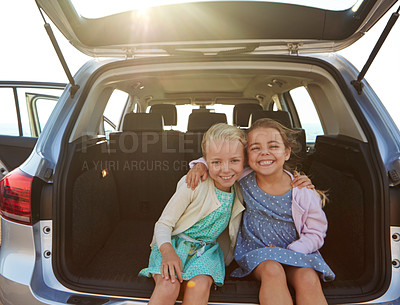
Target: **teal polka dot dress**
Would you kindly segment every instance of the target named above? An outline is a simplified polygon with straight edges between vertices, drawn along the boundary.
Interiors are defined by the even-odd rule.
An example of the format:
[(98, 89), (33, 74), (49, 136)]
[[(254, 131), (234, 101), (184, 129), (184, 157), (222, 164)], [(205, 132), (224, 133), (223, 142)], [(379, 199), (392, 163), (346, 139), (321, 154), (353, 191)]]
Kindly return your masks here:
[[(171, 238), (172, 245), (183, 264), (183, 269), (182, 276), (184, 281), (189, 280), (195, 276), (200, 275), (210, 275), (213, 279), (214, 283), (219, 286), (223, 285), (225, 276), (225, 271), (224, 256), (222, 250), (219, 245), (215, 240), (225, 229), (228, 226), (230, 218), (235, 195), (233, 187), (231, 193), (223, 192), (215, 187), (217, 198), (221, 204), (220, 207), (196, 223), (183, 233), (196, 241), (202, 241), (206, 243), (205, 247), (200, 243), (190, 241), (178, 235)], [(155, 274), (161, 274), (160, 269), (162, 256), (156, 244), (152, 248), (149, 260), (149, 266), (139, 272), (139, 276), (143, 276), (150, 277)]]

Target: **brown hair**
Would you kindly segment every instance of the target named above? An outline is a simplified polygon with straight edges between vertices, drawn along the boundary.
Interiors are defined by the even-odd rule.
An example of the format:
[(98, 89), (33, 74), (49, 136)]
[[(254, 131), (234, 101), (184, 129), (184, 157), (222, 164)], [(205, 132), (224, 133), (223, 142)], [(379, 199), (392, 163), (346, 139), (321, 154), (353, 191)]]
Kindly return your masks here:
[(262, 118), (253, 123), (249, 129), (248, 130), (248, 134), (249, 134), (253, 131), (259, 128), (273, 128), (277, 130), (280, 134), (283, 140), (283, 142), (286, 148), (290, 148), (293, 150), (297, 150), (299, 146), (296, 140), (296, 135), (298, 132), (294, 130), (288, 128), (283, 125), (277, 121), (274, 120), (269, 118)]

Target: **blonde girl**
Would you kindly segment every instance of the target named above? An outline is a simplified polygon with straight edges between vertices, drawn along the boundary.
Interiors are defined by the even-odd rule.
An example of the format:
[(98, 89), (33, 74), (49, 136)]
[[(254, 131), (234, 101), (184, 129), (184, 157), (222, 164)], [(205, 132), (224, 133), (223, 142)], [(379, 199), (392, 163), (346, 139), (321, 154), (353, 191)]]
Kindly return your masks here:
[(174, 305), (182, 285), (184, 287), (183, 304), (207, 304), (212, 283), (223, 286), (225, 274), (225, 264), (233, 260), (233, 251), (240, 223), (243, 208), (239, 187), (235, 183), (242, 173), (245, 160), (244, 152), (246, 140), (243, 132), (235, 127), (224, 124), (216, 124), (205, 133), (202, 143), (202, 150), (209, 169), (209, 177), (200, 183), (194, 190), (187, 188), (184, 176), (178, 183), (176, 192), (169, 201), (155, 226), (151, 252), (148, 267), (140, 271), (139, 276), (153, 277), (156, 286), (148, 304)]

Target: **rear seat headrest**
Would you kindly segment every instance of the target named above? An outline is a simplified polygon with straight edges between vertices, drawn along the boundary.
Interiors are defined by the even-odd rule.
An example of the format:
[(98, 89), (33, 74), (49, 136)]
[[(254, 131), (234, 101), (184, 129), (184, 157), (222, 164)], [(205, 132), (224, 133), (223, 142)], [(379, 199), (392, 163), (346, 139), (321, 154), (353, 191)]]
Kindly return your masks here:
[(291, 121), (289, 113), (285, 111), (256, 111), (251, 114), (249, 120), (249, 127), (256, 121), (259, 119), (264, 118), (270, 118), (277, 121), (283, 125), (288, 128), (292, 128), (293, 127)]
[(164, 125), (172, 126), (176, 126), (177, 124), (177, 113), (176, 106), (172, 104), (154, 104), (156, 105), (152, 105), (150, 109), (150, 113), (160, 113), (163, 117), (164, 121)]
[(192, 112), (189, 117), (188, 122), (188, 126), (187, 131), (190, 132), (204, 132), (208, 130), (212, 125), (219, 123), (227, 123), (227, 119), (225, 114), (223, 113), (201, 112)]
[(162, 114), (158, 113), (129, 113), (125, 115), (123, 124), (122, 131), (145, 131), (158, 132), (162, 132), (164, 127)]
[(234, 106), (233, 113), (233, 124), (239, 127), (248, 127), (250, 114), (253, 112), (258, 111), (262, 111), (263, 109), (261, 105), (253, 103), (246, 103), (242, 104), (238, 104)]

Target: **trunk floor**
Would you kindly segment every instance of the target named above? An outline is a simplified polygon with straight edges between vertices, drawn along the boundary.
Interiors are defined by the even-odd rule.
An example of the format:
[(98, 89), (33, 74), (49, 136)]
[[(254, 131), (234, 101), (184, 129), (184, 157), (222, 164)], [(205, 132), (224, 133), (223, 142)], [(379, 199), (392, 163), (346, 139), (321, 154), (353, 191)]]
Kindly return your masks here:
[[(101, 288), (100, 292), (110, 289), (110, 293), (121, 293), (126, 296), (145, 297), (145, 298), (150, 296), (154, 287), (154, 283), (152, 279), (142, 278), (137, 276), (141, 269), (147, 267), (154, 224), (147, 220), (121, 220), (117, 225), (102, 249), (94, 258), (86, 268), (82, 270), (79, 282), (81, 284), (93, 286)], [(240, 280), (233, 280), (228, 277), (223, 287), (213, 287), (210, 296), (210, 301), (219, 302), (223, 302), (234, 297), (236, 302), (258, 302), (259, 283), (250, 277)], [(342, 294), (345, 290), (349, 293), (353, 293), (357, 291), (362, 292), (361, 288), (357, 283), (350, 281), (335, 281), (330, 283), (323, 283), (324, 291), (327, 297)], [(227, 275), (237, 266), (235, 262), (227, 267)]]

